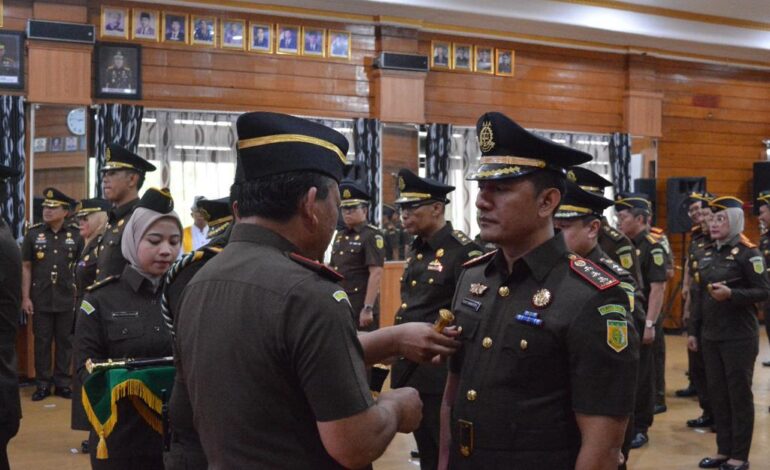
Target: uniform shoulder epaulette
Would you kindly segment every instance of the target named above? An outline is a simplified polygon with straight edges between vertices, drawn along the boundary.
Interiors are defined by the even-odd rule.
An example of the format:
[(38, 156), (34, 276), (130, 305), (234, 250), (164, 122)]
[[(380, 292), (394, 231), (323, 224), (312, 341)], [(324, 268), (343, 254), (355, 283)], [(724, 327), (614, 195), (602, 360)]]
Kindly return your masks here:
[(619, 241), (623, 239), (623, 236), (619, 231), (608, 225), (603, 225), (602, 228), (605, 234), (606, 234), (612, 239), (616, 241)]
[(37, 228), (43, 226), (43, 222), (39, 222), (35, 224), (29, 226), (28, 229), (29, 230)]
[(377, 226), (372, 224), (367, 224), (367, 228), (368, 227), (372, 229), (377, 231), (381, 231), (380, 227)]
[(740, 239), (740, 243), (749, 248), (755, 248), (758, 246), (752, 242), (743, 234), (741, 234)]
[(648, 233), (646, 236), (647, 240), (652, 244), (660, 244), (660, 238), (655, 235), (651, 233)]
[(290, 253), (289, 256), (292, 260), (305, 267), (321, 275), (321, 276), (336, 282), (344, 280), (344, 276), (334, 270), (323, 264), (295, 253)]
[(612, 259), (606, 256), (600, 257), (601, 264), (611, 269), (613, 273), (619, 276), (624, 276), (631, 274), (627, 270), (617, 263)]
[(481, 264), (486, 262), (490, 260), (496, 254), (498, 250), (494, 250), (477, 257), (476, 257), (465, 262), (462, 266), (463, 268), (467, 268)]
[(459, 230), (453, 230), (452, 233), (453, 238), (459, 242), (460, 244), (464, 246), (470, 244), (472, 241), (466, 234)]
[(702, 231), (702, 227), (700, 224), (696, 224), (698, 225), (694, 225), (691, 229), (691, 232), (694, 234), (698, 233)]
[(98, 281), (85, 288), (86, 291), (91, 292), (113, 282), (118, 280), (120, 277), (120, 275), (113, 275), (105, 278), (100, 281)]
[(664, 230), (658, 227), (654, 227), (654, 226), (650, 228), (650, 232), (655, 234), (658, 235), (663, 235), (665, 234)]
[(577, 274), (583, 279), (596, 288), (603, 291), (619, 284), (620, 281), (589, 260), (571, 254), (570, 259), (570, 269)]

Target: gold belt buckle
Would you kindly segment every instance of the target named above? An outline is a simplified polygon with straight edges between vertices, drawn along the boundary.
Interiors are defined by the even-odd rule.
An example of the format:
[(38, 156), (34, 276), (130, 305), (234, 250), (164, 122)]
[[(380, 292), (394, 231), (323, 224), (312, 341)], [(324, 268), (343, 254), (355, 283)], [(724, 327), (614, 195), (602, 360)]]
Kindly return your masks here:
[(473, 423), (465, 420), (460, 419), (458, 420), (459, 428), (459, 435), (460, 451), (461, 455), (465, 457), (469, 457), (472, 453), (474, 444), (473, 445), (474, 438), (473, 427)]

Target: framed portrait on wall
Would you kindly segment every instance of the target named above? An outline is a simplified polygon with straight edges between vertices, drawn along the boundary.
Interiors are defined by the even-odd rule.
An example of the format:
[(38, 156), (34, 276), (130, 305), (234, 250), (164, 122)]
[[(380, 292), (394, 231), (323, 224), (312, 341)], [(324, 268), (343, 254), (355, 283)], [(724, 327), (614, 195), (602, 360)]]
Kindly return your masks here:
[(128, 39), (129, 35), (128, 8), (106, 6), (102, 6), (100, 18), (100, 26), (101, 37), (119, 38)]
[(62, 152), (64, 147), (63, 146), (63, 138), (61, 137), (52, 137), (51, 139), (49, 152)]
[(245, 49), (246, 43), (246, 24), (245, 20), (231, 19), (224, 19), (222, 22), (222, 32), (221, 34), (222, 40), (221, 44), (223, 48), (236, 49)]
[(159, 40), (159, 13), (157, 10), (153, 10), (141, 8), (132, 8), (132, 38), (140, 40), (157, 41)]
[(273, 28), (272, 24), (251, 22), (249, 28), (249, 50), (264, 53), (273, 53)]
[(300, 30), (299, 26), (289, 25), (281, 25), (277, 25), (276, 44), (276, 51), (280, 54), (299, 54), (299, 34)]
[(328, 33), (328, 45), (327, 56), (331, 58), (340, 59), (345, 59), (349, 60), (351, 57), (351, 52), (352, 48), (351, 43), (351, 33), (346, 31), (340, 31), (330, 30)]
[(303, 27), (302, 44), (302, 54), (308, 56), (314, 56), (323, 57), (325, 53), (326, 32), (325, 29), (308, 27)]
[(440, 69), (449, 69), (451, 66), (451, 56), (450, 58), (451, 45), (449, 42), (441, 41), (431, 41), (431, 60), (430, 62), (431, 68)]
[(47, 151), (47, 147), (48, 141), (46, 137), (38, 137), (34, 139), (33, 144), (33, 151), (36, 152), (45, 152)]
[(96, 98), (137, 99), (141, 99), (141, 46), (132, 44), (122, 44), (96, 43), (96, 71), (95, 75), (97, 79)]
[(78, 150), (78, 137), (76, 136), (67, 136), (64, 140), (64, 150), (67, 152), (73, 152)]
[(514, 76), (514, 51), (509, 49), (496, 49), (496, 61), (495, 59), (496, 66), (495, 71), (496, 75), (503, 76)]
[(191, 24), (192, 32), (191, 43), (195, 45), (199, 45), (216, 46), (216, 31), (217, 17), (193, 15), (191, 17)]
[(469, 44), (463, 44), (453, 43), (452, 49), (453, 51), (452, 55), (453, 59), (453, 66), (454, 70), (473, 71), (473, 47)]
[(474, 54), (475, 53), (474, 71), (489, 74), (494, 74), (494, 65), (493, 48), (484, 46), (475, 46)]
[(163, 12), (163, 42), (173, 42), (185, 44), (188, 43), (187, 30), (188, 22), (189, 18), (187, 14), (183, 13)]
[(24, 89), (23, 77), (24, 69), (24, 34), (21, 32), (0, 32), (0, 88), (15, 89)]

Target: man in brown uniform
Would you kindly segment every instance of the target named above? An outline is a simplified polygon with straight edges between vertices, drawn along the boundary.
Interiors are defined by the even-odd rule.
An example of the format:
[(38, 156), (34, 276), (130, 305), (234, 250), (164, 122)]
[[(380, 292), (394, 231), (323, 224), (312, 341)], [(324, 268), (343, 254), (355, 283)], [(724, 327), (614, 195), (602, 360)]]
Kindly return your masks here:
[(464, 346), (451, 358), (442, 412), (442, 469), (546, 469), (553, 470), (616, 469), (628, 417), (632, 413), (638, 345), (627, 293), (619, 286), (620, 281), (597, 265), (567, 250), (563, 235), (554, 233), (553, 216), (564, 192), (565, 168), (591, 160), (589, 155), (536, 136), (499, 113), (485, 113), (476, 124), (482, 154), (479, 165), (467, 178), (480, 181), (476, 203), (482, 239), (498, 245), (500, 249), (466, 263), (452, 303)]
[(102, 280), (109, 276), (121, 274), (127, 262), (123, 257), (121, 250), (121, 241), (124, 228), (139, 201), (138, 192), (144, 183), (145, 173), (155, 171), (156, 167), (137, 155), (115, 144), (109, 144), (106, 150), (106, 163), (102, 170), (104, 197), (114, 205), (110, 213), (109, 223), (100, 243), (97, 267), (97, 280)]
[[(770, 190), (766, 190), (759, 193), (756, 203), (759, 207), (759, 214), (758, 218), (763, 229), (759, 242), (759, 249), (765, 259), (765, 265), (770, 267)], [(770, 302), (765, 302), (764, 307), (764, 323), (768, 338), (770, 341)], [(762, 362), (763, 367), (770, 367), (770, 359)]]
[(53, 381), (56, 387), (55, 394), (67, 398), (71, 398), (70, 377), (69, 373), (72, 355), (71, 333), (74, 319), (75, 295), (74, 266), (84, 246), (78, 229), (63, 225), (75, 201), (54, 188), (46, 188), (43, 193), (45, 198), (43, 202), (43, 222), (31, 226), (23, 241), (22, 248), (23, 269), (22, 284), (22, 310), (31, 317), (34, 334), (35, 368), (37, 388), (32, 397), (32, 401), (39, 401), (50, 395), (51, 375), (51, 346), (56, 341)]
[(379, 293), (385, 254), (384, 238), (379, 229), (366, 223), (370, 198), (364, 187), (355, 182), (347, 180), (340, 183), (342, 216), (344, 220), (345, 228), (338, 232), (332, 247), (331, 266), (345, 278), (340, 284), (347, 294), (354, 313), (353, 319), (359, 330), (366, 331), (376, 330), (379, 326), (379, 312), (377, 301)]
[[(421, 178), (406, 168), (398, 172), (400, 194), (395, 203), (400, 206), (404, 227), (410, 234), (416, 236), (407, 255), (406, 266), (401, 282), (401, 308), (396, 312), (395, 325), (411, 322), (435, 322), (440, 309), (449, 307), (464, 262), (482, 254), (481, 248), (460, 231), (454, 230), (451, 224), (444, 219), (446, 196), (456, 188), (430, 179)], [(418, 447), (421, 469), (426, 470), (435, 469), (438, 463), (440, 406), (443, 387), (446, 381), (446, 369), (428, 365), (417, 365), (403, 358), (393, 365), (391, 383), (393, 387), (411, 386), (418, 390), (423, 404), (423, 420), (414, 434)]]
[(347, 294), (335, 284), (341, 276), (315, 260), (322, 258), (336, 227), (339, 200), (338, 183), (342, 176), (348, 144), (344, 135), (322, 125), (291, 116), (272, 113), (247, 113), (237, 119), (239, 159), (243, 174), (232, 209), (237, 221), (226, 247), (203, 266), (183, 291), (179, 317), (175, 318), (177, 354), (192, 406), (194, 422), (210, 468), (362, 468), (381, 455), (397, 431), (411, 432), (419, 423), (421, 405), (416, 391), (410, 388), (381, 393), (375, 403), (368, 389), (363, 350), (357, 338)]

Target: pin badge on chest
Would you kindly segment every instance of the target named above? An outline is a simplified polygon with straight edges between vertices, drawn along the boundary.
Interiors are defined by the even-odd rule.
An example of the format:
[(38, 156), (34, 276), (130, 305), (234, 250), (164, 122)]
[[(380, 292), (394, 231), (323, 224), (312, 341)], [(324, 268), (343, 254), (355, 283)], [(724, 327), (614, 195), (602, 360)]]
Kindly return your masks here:
[(118, 227), (121, 227), (125, 222), (125, 220), (124, 219), (120, 219), (117, 224)]
[(477, 296), (482, 296), (488, 288), (489, 287), (481, 283), (471, 283), (469, 291), (472, 295)]
[(549, 305), (552, 301), (553, 297), (551, 293), (548, 289), (543, 288), (538, 290), (532, 297), (532, 302), (534, 306), (539, 308), (543, 308)]
[(436, 252), (435, 256), (438, 258), (442, 257), (444, 254), (445, 253), (443, 248), (439, 248)]
[(737, 255), (739, 253), (739, 249), (738, 247), (734, 247), (731, 251), (732, 256), (733, 255)]
[(443, 266), (439, 260), (437, 258), (429, 263), (429, 264), (427, 269), (430, 270), (440, 272), (444, 271), (443, 270)]

